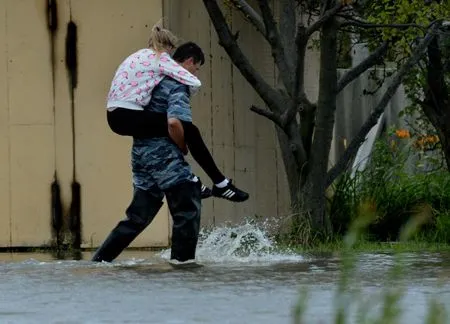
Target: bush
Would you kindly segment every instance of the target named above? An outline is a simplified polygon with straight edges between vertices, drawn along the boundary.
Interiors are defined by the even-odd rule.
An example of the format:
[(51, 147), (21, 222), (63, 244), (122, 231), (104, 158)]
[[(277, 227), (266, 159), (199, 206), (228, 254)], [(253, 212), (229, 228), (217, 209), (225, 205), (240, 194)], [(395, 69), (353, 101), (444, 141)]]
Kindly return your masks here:
[(397, 240), (401, 228), (412, 216), (420, 214), (428, 220), (414, 238), (436, 242), (450, 242), (450, 176), (449, 171), (433, 167), (439, 164), (434, 156), (424, 155), (416, 150), (412, 145), (396, 138), (392, 138), (378, 140), (367, 168), (352, 177), (349, 173), (343, 174), (336, 184), (330, 207), (331, 222), (335, 233), (343, 235), (348, 229), (348, 225), (360, 215), (362, 207), (376, 214), (374, 222), (369, 226), (366, 235), (366, 239), (380, 241)]

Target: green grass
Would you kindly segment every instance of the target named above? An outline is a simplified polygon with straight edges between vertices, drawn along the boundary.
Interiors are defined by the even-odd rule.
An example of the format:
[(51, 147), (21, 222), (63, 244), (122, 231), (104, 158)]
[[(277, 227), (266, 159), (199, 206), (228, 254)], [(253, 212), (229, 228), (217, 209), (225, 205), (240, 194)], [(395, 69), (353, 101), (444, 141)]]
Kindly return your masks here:
[[(450, 252), (450, 244), (425, 242), (418, 242), (414, 241), (406, 242), (367, 242), (364, 241), (355, 243), (355, 245), (350, 248), (350, 251), (368, 253), (383, 253), (406, 252)], [(337, 253), (341, 252), (345, 249), (345, 245), (344, 241), (336, 241), (338, 242), (326, 243), (321, 243), (311, 246), (302, 246), (286, 245), (280, 244), (280, 250), (288, 250), (297, 253)]]

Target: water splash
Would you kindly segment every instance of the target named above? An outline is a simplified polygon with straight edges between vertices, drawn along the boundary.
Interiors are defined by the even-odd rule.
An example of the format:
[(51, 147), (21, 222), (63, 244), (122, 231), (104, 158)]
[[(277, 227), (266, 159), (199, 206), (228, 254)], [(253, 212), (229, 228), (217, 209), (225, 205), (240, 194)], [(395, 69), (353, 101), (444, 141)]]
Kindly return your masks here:
[[(305, 261), (305, 257), (288, 250), (284, 250), (281, 252), (273, 238), (270, 235), (266, 224), (257, 225), (247, 222), (241, 225), (216, 227), (210, 230), (203, 229), (200, 234), (197, 251), (197, 260), (202, 263), (221, 263), (234, 264), (239, 263), (244, 264), (265, 263), (298, 262)], [(164, 259), (169, 259), (170, 255), (170, 249), (160, 252), (160, 257)]]

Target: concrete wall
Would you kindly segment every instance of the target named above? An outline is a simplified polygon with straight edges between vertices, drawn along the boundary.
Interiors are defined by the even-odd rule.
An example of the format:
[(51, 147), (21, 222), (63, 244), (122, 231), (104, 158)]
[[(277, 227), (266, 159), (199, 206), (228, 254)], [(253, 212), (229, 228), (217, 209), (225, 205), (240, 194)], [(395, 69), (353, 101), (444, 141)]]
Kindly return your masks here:
[[(252, 194), (250, 200), (240, 205), (217, 199), (210, 199), (204, 202), (202, 224), (206, 226), (240, 222), (247, 216), (271, 217), (288, 213), (288, 196), (286, 179), (272, 122), (249, 111), (251, 104), (261, 105), (261, 101), (230, 61), (220, 46), (201, 0), (168, 1), (164, 0), (126, 0), (126, 6), (124, 0), (57, 0), (59, 25), (56, 37), (56, 63), (52, 67), (50, 34), (47, 25), (47, 0), (2, 0), (0, 6), (0, 62), (0, 247), (13, 246), (42, 246), (51, 242), (51, 221), (50, 186), (56, 172), (61, 186), (66, 228), (67, 214), (71, 201), (70, 188), (74, 164), (76, 177), (81, 186), (82, 247), (97, 247), (123, 215), (132, 195), (132, 188), (129, 158), (131, 139), (115, 135), (107, 127), (105, 112), (105, 100), (113, 74), (118, 64), (130, 53), (146, 45), (148, 33), (152, 25), (165, 15), (171, 27), (180, 37), (198, 42), (206, 51), (207, 61), (201, 72), (202, 91), (193, 98), (192, 105), (195, 120), (221, 169), (239, 186)], [(235, 30), (240, 29), (240, 43), (255, 65), (269, 82), (275, 83), (275, 71), (269, 49), (255, 31), (234, 12), (230, 17)], [(75, 111), (72, 119), (67, 72), (65, 65), (65, 48), (66, 28), (71, 16), (78, 28), (78, 86), (75, 92)], [(170, 236), (170, 219), (168, 209), (164, 206), (151, 226), (134, 242), (133, 246), (166, 246)], [(195, 171), (207, 185), (212, 183), (193, 161)], [(72, 120), (76, 126), (72, 131)]]
[[(127, 0), (126, 6), (122, 0), (58, 0), (59, 29), (56, 36), (56, 65), (52, 67), (50, 59), (50, 38), (47, 26), (47, 0), (1, 0), (0, 5), (0, 209), (0, 246), (39, 246), (49, 244), (51, 237), (50, 187), (56, 169), (61, 186), (65, 215), (70, 204), (73, 161), (76, 160), (76, 175), (81, 187), (83, 246), (97, 246), (112, 228), (123, 216), (132, 194), (129, 160), (130, 139), (116, 136), (108, 129), (105, 117), (105, 100), (115, 68), (126, 55), (146, 45), (149, 28), (163, 15), (161, 1)], [(65, 66), (65, 47), (66, 27), (71, 15), (78, 27), (79, 82), (75, 94), (75, 131), (71, 127), (72, 121), (67, 72)], [(152, 226), (135, 241), (134, 246), (167, 245), (169, 234), (168, 211), (164, 206)], [(75, 133), (76, 157), (72, 153), (72, 137)], [(55, 71), (55, 95), (53, 95), (52, 71)]]
[[(268, 120), (249, 111), (251, 105), (263, 106), (261, 101), (218, 44), (217, 36), (201, 0), (126, 0), (98, 0), (58, 0), (59, 29), (56, 35), (56, 62), (53, 67), (50, 60), (51, 46), (46, 16), (47, 0), (1, 0), (0, 5), (0, 126), (0, 247), (13, 246), (41, 246), (51, 242), (51, 221), (50, 186), (56, 171), (61, 186), (66, 226), (71, 197), (70, 188), (74, 163), (76, 177), (81, 185), (82, 246), (96, 247), (123, 216), (132, 196), (132, 188), (129, 158), (131, 139), (114, 135), (106, 124), (105, 100), (113, 74), (118, 64), (130, 53), (145, 46), (151, 26), (163, 16), (167, 18), (168, 27), (184, 39), (196, 41), (204, 49), (207, 60), (199, 75), (204, 85), (192, 101), (194, 119), (220, 168), (240, 187), (250, 192), (251, 198), (246, 203), (236, 204), (218, 199), (206, 199), (203, 204), (202, 226), (210, 226), (241, 222), (246, 217), (260, 216), (264, 218), (289, 214), (288, 186), (273, 124)], [(333, 164), (341, 152), (345, 137), (348, 141), (368, 114), (373, 101), (361, 97), (361, 88), (368, 80), (360, 79), (349, 86), (339, 97), (335, 137), (329, 163)], [(240, 30), (239, 43), (252, 63), (270, 84), (276, 84), (276, 73), (269, 48), (258, 33), (236, 13), (225, 9), (234, 32)], [(71, 15), (78, 28), (78, 58), (79, 80), (75, 95), (74, 128), (72, 132), (72, 117), (65, 57), (66, 27)], [(167, 246), (170, 235), (170, 215), (165, 204), (153, 223), (131, 246)], [(307, 91), (312, 100), (316, 100), (318, 75), (318, 54), (308, 51), (306, 77)], [(210, 186), (211, 181), (190, 157), (195, 172)], [(393, 105), (402, 106), (400, 97), (395, 98)], [(75, 156), (73, 156), (73, 136), (75, 140)], [(52, 71), (56, 76), (53, 84)]]
[(49, 58), (48, 34), (45, 23), (45, 8), (42, 1), (25, 1), (4, 0), (0, 2), (0, 163), (0, 244), (4, 246), (39, 245), (47, 242), (50, 238), (50, 223), (49, 184), (53, 175), (55, 161), (54, 128), (52, 107), (53, 103), (52, 96), (51, 69)]

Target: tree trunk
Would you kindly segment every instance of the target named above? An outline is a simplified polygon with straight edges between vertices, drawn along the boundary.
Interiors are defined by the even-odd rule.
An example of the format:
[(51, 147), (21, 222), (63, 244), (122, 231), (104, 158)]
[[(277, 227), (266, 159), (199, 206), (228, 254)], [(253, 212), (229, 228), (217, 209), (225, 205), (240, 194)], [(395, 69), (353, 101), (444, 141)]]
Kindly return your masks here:
[(276, 127), (278, 139), (281, 151), (286, 174), (288, 182), (291, 202), (292, 208), (297, 208), (298, 199), (298, 195), (300, 188), (300, 170), (291, 148), (290, 140), (284, 131), (278, 127)]
[(321, 45), (319, 93), (314, 134), (308, 170), (308, 174), (305, 186), (302, 189), (302, 198), (304, 209), (311, 217), (311, 223), (315, 231), (323, 232), (328, 232), (329, 229), (325, 218), (326, 206), (326, 199), (325, 195), (328, 166), (329, 153), (332, 141), (336, 106), (337, 80), (337, 28), (334, 17), (323, 25), (320, 39)]
[(447, 168), (450, 172), (450, 105), (448, 89), (445, 79), (444, 73), (444, 69), (442, 61), (442, 55), (438, 40), (436, 37), (430, 44), (427, 51), (428, 56), (427, 75), (427, 88), (425, 92), (425, 99), (422, 105), (423, 111), (434, 127), (438, 132), (446, 162)]
[(443, 132), (439, 132), (440, 135), (439, 136), (441, 140), (442, 149), (443, 151), (446, 163), (447, 169), (448, 170), (450, 171), (450, 129), (447, 129)]

